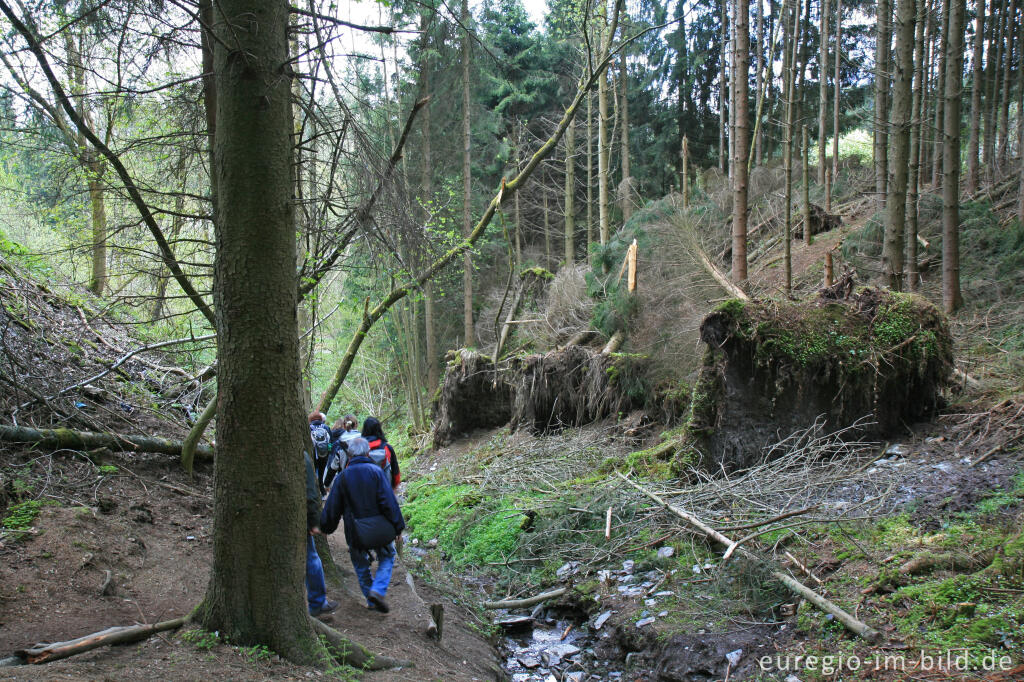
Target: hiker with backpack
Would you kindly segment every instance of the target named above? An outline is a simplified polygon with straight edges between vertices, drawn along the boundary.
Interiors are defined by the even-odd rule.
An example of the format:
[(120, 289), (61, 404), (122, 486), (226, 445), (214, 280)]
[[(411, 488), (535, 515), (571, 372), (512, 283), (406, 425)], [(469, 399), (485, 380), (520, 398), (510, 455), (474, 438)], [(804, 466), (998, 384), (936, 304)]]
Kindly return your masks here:
[(317, 410), (309, 414), (308, 418), (315, 459), (315, 469), (316, 479), (321, 495), (326, 494), (326, 489), (323, 483), (324, 479), (324, 472), (327, 466), (331, 450), (331, 431), (326, 422), (326, 415)]
[(339, 471), (346, 467), (348, 459), (347, 448), (350, 441), (361, 436), (357, 429), (358, 423), (357, 418), (350, 414), (336, 421), (331, 431), (331, 450), (327, 465), (323, 473), (322, 483), (324, 488), (329, 490), (333, 480)]
[[(395, 539), (400, 536), (405, 524), (390, 481), (381, 466), (369, 457), (370, 448), (365, 438), (355, 438), (348, 443), (349, 464), (335, 479), (320, 518), (320, 527), (323, 533), (332, 534), (342, 520), (350, 557), (368, 608), (387, 613), (389, 608), (385, 600), (396, 556)], [(378, 565), (375, 575), (370, 572), (374, 554)]]
[(397, 457), (392, 447), (387, 441), (379, 421), (373, 417), (367, 417), (362, 427), (362, 437), (367, 441), (369, 449), (369, 457), (381, 466), (387, 476), (393, 491), (397, 492), (401, 479), (400, 471)]
[(307, 549), (306, 570), (306, 584), (308, 608), (310, 615), (316, 617), (330, 613), (337, 609), (338, 602), (327, 600), (325, 578), (321, 560), (315, 547), (314, 536), (321, 534), (320, 526), (321, 500), (313, 462), (308, 452), (304, 450), (303, 455), (306, 472)]

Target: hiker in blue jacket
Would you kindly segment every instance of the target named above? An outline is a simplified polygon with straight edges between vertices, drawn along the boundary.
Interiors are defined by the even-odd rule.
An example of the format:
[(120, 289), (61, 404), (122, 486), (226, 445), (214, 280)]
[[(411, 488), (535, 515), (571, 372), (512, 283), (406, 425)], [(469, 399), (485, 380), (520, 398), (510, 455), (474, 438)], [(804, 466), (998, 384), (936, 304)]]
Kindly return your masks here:
[[(336, 477), (320, 517), (320, 530), (328, 535), (334, 532), (342, 519), (350, 556), (368, 607), (386, 613), (389, 609), (384, 599), (389, 585), (396, 554), (394, 541), (406, 526), (390, 484), (381, 466), (370, 459), (368, 442), (360, 437), (348, 442), (349, 465)], [(378, 563), (376, 574), (371, 574), (372, 550)]]
[(327, 599), (324, 573), (321, 560), (315, 548), (314, 536), (320, 534), (320, 508), (321, 498), (313, 462), (307, 451), (303, 451), (306, 474), (307, 549), (306, 574), (307, 601), (310, 614), (315, 617), (332, 612), (337, 609), (338, 603)]

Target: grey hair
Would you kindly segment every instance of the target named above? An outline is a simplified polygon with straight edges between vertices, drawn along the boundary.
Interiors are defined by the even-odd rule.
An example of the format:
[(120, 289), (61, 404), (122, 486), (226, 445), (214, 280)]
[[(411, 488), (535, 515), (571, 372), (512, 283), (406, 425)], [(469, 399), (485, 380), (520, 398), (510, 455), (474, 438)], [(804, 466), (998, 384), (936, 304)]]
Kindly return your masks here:
[(349, 441), (347, 449), (349, 456), (356, 456), (367, 455), (369, 451), (368, 442), (363, 438), (356, 438)]

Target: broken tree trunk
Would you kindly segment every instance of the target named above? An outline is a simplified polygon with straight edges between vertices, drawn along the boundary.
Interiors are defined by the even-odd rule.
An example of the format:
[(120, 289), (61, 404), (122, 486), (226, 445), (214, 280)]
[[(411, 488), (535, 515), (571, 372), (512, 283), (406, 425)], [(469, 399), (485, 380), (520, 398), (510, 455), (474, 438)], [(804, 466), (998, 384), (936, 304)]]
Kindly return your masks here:
[(156, 633), (178, 628), (185, 622), (186, 616), (151, 625), (122, 626), (109, 628), (105, 630), (67, 641), (33, 647), (15, 652), (15, 657), (27, 664), (40, 664), (58, 660), (89, 651), (103, 646), (132, 643), (145, 639)]
[[(89, 450), (105, 447), (115, 451), (131, 451), (178, 455), (182, 454), (183, 442), (151, 436), (129, 435), (80, 431), (68, 429), (40, 430), (24, 427), (0, 426), (0, 441), (20, 443), (33, 443), (54, 449)], [(195, 449), (195, 454), (199, 459), (209, 460), (213, 459), (214, 451), (211, 446), (199, 444)]]
[(381, 670), (414, 666), (411, 662), (373, 654), (370, 650), (344, 636), (339, 632), (317, 619), (311, 617), (310, 620), (317, 634), (322, 636), (333, 658), (341, 663), (365, 670)]
[(440, 640), (442, 635), (443, 621), (443, 605), (439, 603), (432, 604), (428, 606), (424, 600), (419, 596), (415, 588), (414, 580), (412, 574), (407, 572), (406, 575), (406, 581), (414, 598), (424, 607), (428, 609), (430, 614), (429, 618), (429, 622), (426, 629), (426, 634), (431, 637)]
[[(832, 615), (851, 631), (869, 642), (875, 642), (880, 636), (880, 632), (858, 620), (827, 599), (780, 570), (772, 570), (772, 575), (794, 592), (813, 604), (821, 610)], [(730, 539), (691, 514), (675, 507), (631, 480), (620, 472), (616, 472), (618, 477), (671, 513), (682, 519), (711, 539), (727, 547), (726, 554), (737, 553), (752, 561), (759, 562), (764, 561), (746, 549), (737, 548), (737, 543)]]

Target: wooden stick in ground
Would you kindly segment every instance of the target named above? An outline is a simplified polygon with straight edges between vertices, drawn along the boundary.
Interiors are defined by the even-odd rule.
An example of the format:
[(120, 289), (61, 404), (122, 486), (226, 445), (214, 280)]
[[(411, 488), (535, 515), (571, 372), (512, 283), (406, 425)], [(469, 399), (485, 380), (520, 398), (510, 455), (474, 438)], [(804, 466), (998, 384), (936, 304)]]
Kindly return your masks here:
[[(851, 631), (870, 642), (876, 641), (881, 635), (878, 631), (853, 617), (836, 605), (781, 571), (775, 569), (772, 574), (794, 592), (813, 604), (823, 611), (832, 615)], [(616, 471), (616, 475), (631, 486), (667, 510), (690, 524), (715, 541), (728, 547), (727, 553), (734, 551), (753, 561), (761, 561), (758, 557), (744, 548), (736, 548), (734, 542), (693, 515), (675, 507), (631, 480), (620, 472)]]
[(606, 541), (610, 541), (611, 533), (611, 526), (613, 507), (610, 506), (607, 511), (606, 514), (605, 537)]
[(544, 601), (562, 596), (567, 592), (567, 588), (562, 587), (527, 598), (515, 600), (506, 600), (494, 602), (485, 602), (481, 605), (486, 609), (513, 609), (530, 607)]
[(123, 626), (113, 627), (72, 640), (34, 647), (17, 651), (15, 655), (28, 664), (41, 664), (62, 659), (104, 646), (131, 643), (145, 639), (156, 633), (178, 628), (186, 621), (185, 616), (179, 618), (151, 625)]
[(412, 574), (406, 571), (406, 581), (414, 598), (423, 606), (430, 611), (429, 623), (426, 630), (426, 634), (432, 638), (441, 639), (441, 630), (434, 615), (435, 607), (440, 608), (443, 614), (443, 605), (437, 604), (428, 606), (424, 600), (419, 596), (415, 588), (414, 581)]

